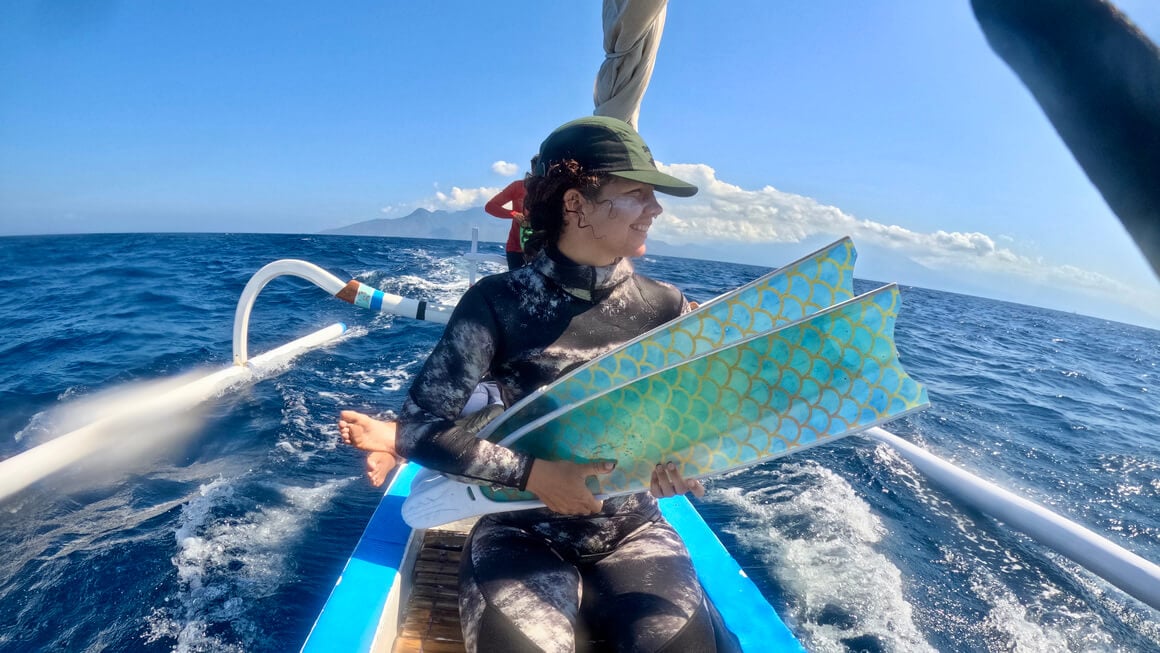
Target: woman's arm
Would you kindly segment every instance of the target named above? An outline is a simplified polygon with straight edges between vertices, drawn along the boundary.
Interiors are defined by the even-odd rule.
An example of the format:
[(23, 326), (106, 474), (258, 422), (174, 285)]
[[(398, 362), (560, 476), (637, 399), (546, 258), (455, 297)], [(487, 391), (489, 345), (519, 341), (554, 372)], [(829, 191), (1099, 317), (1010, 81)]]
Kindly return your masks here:
[[(521, 208), (516, 200), (524, 197), (525, 190), (523, 180), (517, 180), (506, 187), (485, 204), (485, 211), (492, 216), (503, 219), (515, 219), (524, 217)], [(512, 209), (503, 208), (508, 202), (512, 203)]]
[(400, 415), (396, 447), (400, 454), (429, 468), (469, 482), (494, 484), (525, 489), (532, 464), (532, 457), (477, 438), (474, 430), (455, 422), (477, 384), (490, 367), (499, 336), (497, 319), (481, 285), (469, 289), (455, 309), (443, 335), (414, 381)]

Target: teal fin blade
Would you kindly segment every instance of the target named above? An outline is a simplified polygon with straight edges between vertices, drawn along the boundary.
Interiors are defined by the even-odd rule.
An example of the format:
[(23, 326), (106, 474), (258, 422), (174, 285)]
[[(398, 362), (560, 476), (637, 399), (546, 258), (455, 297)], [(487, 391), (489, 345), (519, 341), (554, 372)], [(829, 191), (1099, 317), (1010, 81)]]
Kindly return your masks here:
[(657, 370), (800, 319), (853, 297), (853, 272), (857, 256), (852, 240), (846, 237), (715, 299), (672, 321), (571, 372), (536, 394), (516, 404), (481, 432), (480, 436), (499, 443), (531, 422), (567, 405), (584, 401), (595, 393), (619, 386)]
[[(893, 283), (770, 331), (657, 370), (580, 404), (522, 436), (511, 446), (541, 458), (583, 461), (617, 459), (615, 472), (592, 479), (594, 492), (609, 496), (646, 490), (655, 463), (673, 461), (685, 478), (705, 477), (756, 464), (837, 439), (928, 406), (926, 389), (907, 375), (899, 360), (892, 336), (901, 296)], [(493, 500), (527, 499), (532, 495), (512, 490), (484, 488), (484, 493)]]

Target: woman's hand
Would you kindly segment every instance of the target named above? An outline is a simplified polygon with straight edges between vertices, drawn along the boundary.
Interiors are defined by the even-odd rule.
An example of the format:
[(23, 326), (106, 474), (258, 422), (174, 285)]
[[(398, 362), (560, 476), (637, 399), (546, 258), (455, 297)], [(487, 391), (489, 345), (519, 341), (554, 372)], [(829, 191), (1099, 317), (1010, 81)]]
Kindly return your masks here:
[(599, 462), (580, 464), (564, 461), (552, 461), (541, 459), (534, 459), (526, 488), (532, 492), (553, 512), (568, 515), (581, 515), (598, 513), (602, 508), (602, 501), (595, 498), (584, 482), (588, 476), (610, 473), (616, 467), (614, 462)]
[(651, 494), (658, 499), (692, 492), (695, 497), (699, 498), (704, 496), (705, 490), (701, 482), (695, 479), (687, 480), (683, 479), (675, 463), (669, 462), (665, 464), (659, 464), (653, 469), (650, 487)]

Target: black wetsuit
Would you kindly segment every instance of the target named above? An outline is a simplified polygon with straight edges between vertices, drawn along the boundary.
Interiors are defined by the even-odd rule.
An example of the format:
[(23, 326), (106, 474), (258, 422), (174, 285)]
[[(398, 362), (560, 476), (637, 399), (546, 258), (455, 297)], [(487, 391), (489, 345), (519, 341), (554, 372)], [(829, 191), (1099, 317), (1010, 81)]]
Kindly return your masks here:
[[(710, 613), (683, 543), (661, 516), (655, 499), (648, 492), (607, 499), (600, 515), (567, 517), (544, 509), (495, 514), (481, 519), (471, 534), (460, 571), (460, 608), (468, 650), (518, 651), (523, 650), (572, 651), (577, 628), (594, 639), (608, 642), (613, 651), (715, 650)], [(465, 481), (526, 489), (532, 458), (476, 438), (472, 429), (454, 421), (478, 381), (488, 374), (497, 381), (508, 406), (570, 370), (680, 315), (689, 306), (680, 292), (672, 286), (635, 274), (627, 259), (607, 267), (579, 266), (552, 249), (518, 270), (484, 278), (461, 298), (441, 339), (412, 385), (399, 421), (398, 449), (402, 456)]]

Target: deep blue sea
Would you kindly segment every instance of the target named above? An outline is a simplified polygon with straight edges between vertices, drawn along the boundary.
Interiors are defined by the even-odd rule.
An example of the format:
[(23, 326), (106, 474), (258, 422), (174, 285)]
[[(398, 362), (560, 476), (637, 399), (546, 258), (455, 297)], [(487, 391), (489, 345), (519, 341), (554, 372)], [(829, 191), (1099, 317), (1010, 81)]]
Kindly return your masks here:
[[(333, 422), (342, 407), (382, 413), (400, 408), (410, 379), (440, 334), (440, 326), (373, 314), (336, 300), (303, 281), (283, 277), (260, 295), (251, 323), (250, 352), (255, 355), (339, 320), (352, 327), (340, 340), (302, 356), (285, 372), (211, 400), (195, 415), (188, 435), (153, 453), (87, 460), (0, 503), (0, 651), (277, 651), (298, 649), (382, 494), (363, 479), (361, 456), (341, 443)], [(715, 480), (699, 505), (706, 518), (808, 648), (814, 651), (1160, 651), (1160, 614), (1040, 545), (951, 499), (886, 446), (857, 436)], [(106, 391), (231, 364), (231, 326), (238, 295), (253, 272), (274, 259), (298, 258), (401, 295), (451, 304), (467, 286), (462, 242), (303, 235), (173, 235), (135, 234), (0, 238), (0, 458), (10, 457), (93, 418), (84, 402)], [(983, 477), (1050, 507), (1149, 560), (1160, 561), (1160, 332), (1088, 317), (906, 286), (895, 338), (905, 366), (929, 391), (932, 408), (887, 428)], [(761, 267), (646, 256), (637, 267), (703, 301), (760, 275)], [(126, 445), (147, 440), (159, 430), (155, 420), (117, 434)], [(879, 285), (859, 280), (859, 292)]]

